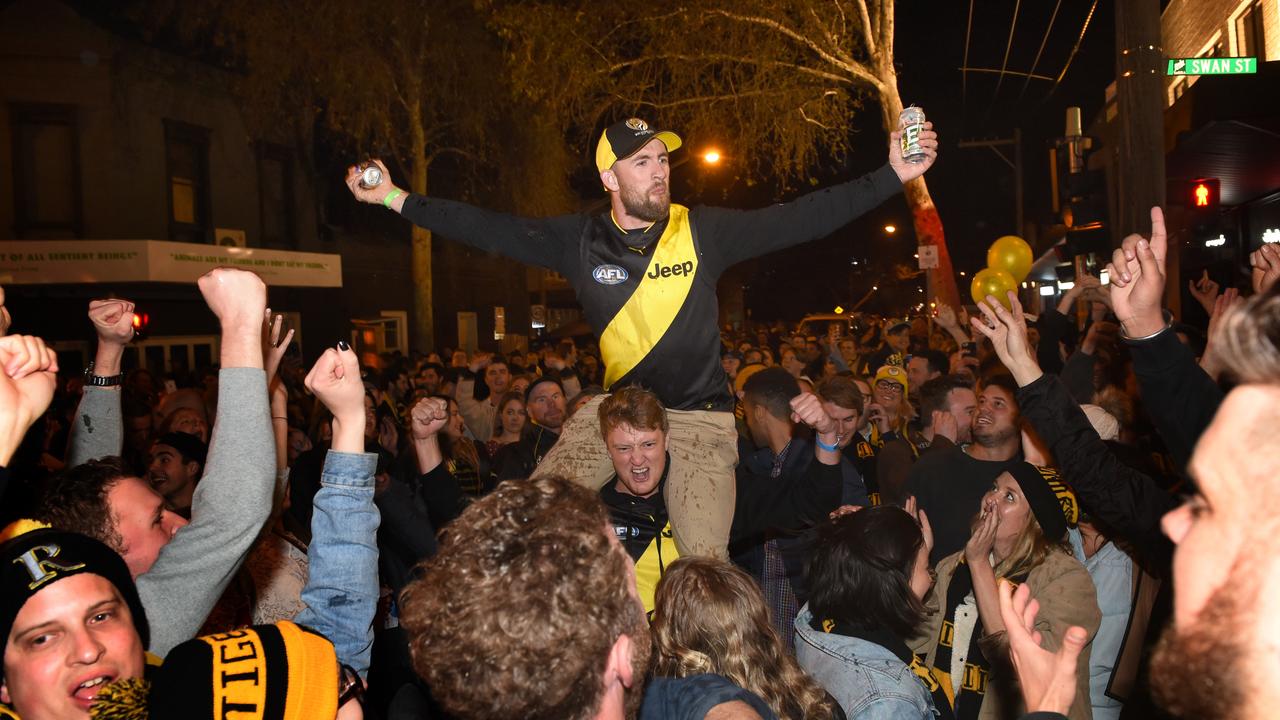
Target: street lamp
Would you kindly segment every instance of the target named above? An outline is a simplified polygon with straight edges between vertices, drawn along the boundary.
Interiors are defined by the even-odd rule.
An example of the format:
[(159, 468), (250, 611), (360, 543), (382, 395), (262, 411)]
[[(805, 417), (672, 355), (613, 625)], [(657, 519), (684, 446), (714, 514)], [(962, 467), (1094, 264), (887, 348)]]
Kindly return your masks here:
[(712, 165), (718, 164), (722, 157), (720, 152), (715, 149), (709, 149), (704, 153), (702, 157), (705, 163)]
[(884, 225), (884, 232), (891, 235), (895, 233), (897, 229), (895, 225), (891, 224)]

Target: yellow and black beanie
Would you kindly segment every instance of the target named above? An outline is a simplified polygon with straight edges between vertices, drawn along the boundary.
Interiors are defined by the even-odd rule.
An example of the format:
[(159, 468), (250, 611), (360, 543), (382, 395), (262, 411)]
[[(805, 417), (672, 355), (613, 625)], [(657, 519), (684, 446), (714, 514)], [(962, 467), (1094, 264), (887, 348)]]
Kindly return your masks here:
[(53, 529), (32, 521), (18, 521), (6, 528), (0, 536), (3, 542), (0, 546), (0, 644), (6, 643), (17, 616), (27, 601), (46, 588), (66, 578), (81, 574), (93, 574), (103, 577), (114, 585), (129, 608), (132, 620), (144, 647), (149, 643), (149, 628), (145, 612), (125, 561), (110, 547), (86, 535)]
[(264, 625), (192, 639), (175, 647), (146, 681), (136, 680), (110, 684), (100, 693), (90, 715), (97, 720), (158, 720), (240, 718), (271, 720), (306, 720), (336, 716), (339, 684), (338, 661), (331, 641), (316, 633), (286, 620), (272, 625)]
[(1021, 490), (1046, 537), (1052, 541), (1062, 541), (1069, 527), (1076, 525), (1079, 519), (1079, 505), (1073, 492), (1054, 468), (1036, 466), (1023, 461), (1009, 465), (1008, 471), (1019, 484)]

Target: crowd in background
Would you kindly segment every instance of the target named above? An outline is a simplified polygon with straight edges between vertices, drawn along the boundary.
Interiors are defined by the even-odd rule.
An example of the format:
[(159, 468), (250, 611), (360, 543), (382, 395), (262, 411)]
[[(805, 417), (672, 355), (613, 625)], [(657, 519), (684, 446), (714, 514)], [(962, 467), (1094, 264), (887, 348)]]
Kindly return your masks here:
[[(605, 392), (600, 350), (592, 339), (539, 340), (528, 351), (384, 354), (362, 365), (344, 342), (315, 359), (302, 358), (256, 275), (217, 269), (199, 285), (221, 325), (220, 367), (171, 374), (121, 366), (134, 306), (125, 299), (96, 300), (87, 310), (99, 342), (91, 369), (66, 368), (18, 317), (0, 339), (3, 521), (12, 522), (4, 549), (4, 711), (35, 719), (94, 705), (97, 687), (142, 681), (153, 718), (206, 706), (208, 665), (226, 670), (229, 645), (262, 653), (263, 688), (211, 697), (310, 709), (295, 717), (430, 717), (592, 717), (615, 700), (647, 717), (723, 717), (1008, 718), (1044, 708), (1075, 718), (1247, 715), (1259, 694), (1243, 648), (1275, 573), (1259, 558), (1262, 526), (1235, 530), (1175, 562), (1173, 552), (1202, 514), (1235, 512), (1201, 484), (1231, 469), (1203, 436), (1210, 425), (1251, 418), (1241, 430), (1257, 468), (1270, 468), (1276, 456), (1258, 426), (1276, 412), (1269, 396), (1239, 399), (1244, 388), (1275, 394), (1278, 255), (1269, 247), (1255, 256), (1250, 302), (1203, 279), (1191, 288), (1212, 319), (1209, 328), (1188, 327), (1161, 314), (1163, 243), (1132, 240), (1117, 252), (1109, 287), (1088, 276), (1033, 319), (1010, 296), (967, 310), (934, 302), (923, 315), (853, 316), (802, 332), (783, 322), (723, 328), (722, 365), (738, 405), (737, 496), (728, 558), (678, 557), (664, 503), (666, 412), (643, 388), (617, 388), (595, 409), (616, 476), (598, 494), (559, 478), (528, 479), (578, 410)], [(107, 599), (72, 613), (47, 609), (53, 589), (75, 582), (76, 597)], [(1276, 488), (1253, 486), (1258, 508), (1280, 499)], [(123, 617), (123, 650), (100, 631)], [(327, 690), (305, 689), (294, 673), (312, 673)], [(1253, 574), (1245, 588), (1223, 580)]]

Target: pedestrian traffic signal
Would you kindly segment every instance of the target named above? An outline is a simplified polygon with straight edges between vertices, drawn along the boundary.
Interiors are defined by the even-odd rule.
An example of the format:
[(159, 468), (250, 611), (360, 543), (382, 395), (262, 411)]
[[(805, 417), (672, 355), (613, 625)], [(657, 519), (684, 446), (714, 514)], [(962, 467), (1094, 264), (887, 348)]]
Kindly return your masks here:
[(1218, 178), (1202, 178), (1191, 182), (1187, 200), (1189, 208), (1201, 211), (1216, 211), (1219, 205), (1220, 193), (1220, 183)]

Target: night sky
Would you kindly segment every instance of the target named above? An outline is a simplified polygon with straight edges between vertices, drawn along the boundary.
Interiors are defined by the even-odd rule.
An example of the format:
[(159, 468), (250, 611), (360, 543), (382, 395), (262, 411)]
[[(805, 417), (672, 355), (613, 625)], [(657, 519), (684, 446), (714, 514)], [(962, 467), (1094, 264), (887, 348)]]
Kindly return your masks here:
[[(960, 0), (926, 3), (899, 0), (896, 18), (896, 52), (902, 102), (922, 106), (941, 134), (940, 159), (926, 177), (944, 225), (956, 269), (969, 274), (985, 266), (985, 249), (997, 236), (1015, 232), (1014, 171), (986, 148), (960, 149), (959, 140), (1006, 138), (1019, 126), (1023, 135), (1026, 222), (1047, 224), (1051, 218), (1047, 149), (1063, 131), (1066, 107), (1081, 105), (1086, 127), (1103, 106), (1105, 89), (1114, 77), (1114, 19), (1110, 2), (1098, 2), (1087, 31), (1060, 84), (998, 73), (961, 73), (970, 3)], [(920, 281), (886, 282), (893, 263), (914, 263), (915, 242), (904, 200), (896, 198), (832, 238), (764, 258), (748, 285), (747, 304), (756, 319), (795, 318), (810, 312), (830, 312), (837, 303), (847, 307), (875, 282), (883, 290), (865, 309), (891, 311), (911, 298), (924, 299), (915, 289)], [(968, 46), (968, 67), (1000, 70), (1008, 49), (1007, 69), (1027, 73), (1040, 51), (1034, 74), (1056, 78), (1062, 71), (1093, 3), (1089, 0), (1063, 0), (1051, 27), (1055, 2), (1021, 2), (1012, 40), (1007, 46), (1016, 0), (975, 0)], [(871, 105), (854, 122), (857, 150), (840, 169), (817, 172), (823, 183), (836, 182), (874, 169), (885, 161), (886, 139), (879, 126), (879, 110)], [(709, 180), (701, 193), (677, 183), (672, 194), (678, 200), (749, 207), (796, 196), (771, 186), (721, 186)], [(891, 239), (880, 229), (889, 222), (900, 228)], [(967, 279), (961, 278), (961, 296), (968, 298)]]

